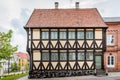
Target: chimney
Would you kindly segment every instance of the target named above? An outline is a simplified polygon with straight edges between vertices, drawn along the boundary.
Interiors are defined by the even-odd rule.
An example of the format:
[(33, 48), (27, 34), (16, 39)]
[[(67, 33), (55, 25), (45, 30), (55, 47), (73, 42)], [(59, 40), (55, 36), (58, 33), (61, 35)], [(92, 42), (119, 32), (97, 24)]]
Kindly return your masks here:
[(55, 9), (59, 9), (58, 8), (59, 3), (57, 2), (55, 2)]
[(75, 2), (77, 3), (75, 5), (77, 10), (79, 7), (79, 2)]

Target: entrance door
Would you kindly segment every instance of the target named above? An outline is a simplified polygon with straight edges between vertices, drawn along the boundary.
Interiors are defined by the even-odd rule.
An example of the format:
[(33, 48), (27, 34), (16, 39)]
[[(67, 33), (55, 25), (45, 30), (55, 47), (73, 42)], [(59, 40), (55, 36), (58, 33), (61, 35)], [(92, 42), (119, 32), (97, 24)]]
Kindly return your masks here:
[(95, 56), (95, 65), (96, 69), (101, 69), (102, 67), (101, 68), (102, 64), (102, 61), (101, 56)]

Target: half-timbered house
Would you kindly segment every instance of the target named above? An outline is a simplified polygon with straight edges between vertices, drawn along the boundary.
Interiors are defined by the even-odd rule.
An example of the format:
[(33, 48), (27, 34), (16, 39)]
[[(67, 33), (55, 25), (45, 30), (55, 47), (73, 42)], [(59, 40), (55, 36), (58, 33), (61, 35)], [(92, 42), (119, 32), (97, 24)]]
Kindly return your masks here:
[(29, 53), (30, 57), (30, 66), (29, 77), (32, 78), (47, 77), (51, 77), (79, 75), (93, 74), (97, 72), (98, 68), (100, 70), (104, 70), (104, 53), (106, 50), (106, 32), (107, 26), (104, 22), (97, 9), (95, 8), (91, 8), (81, 9), (76, 6), (78, 8), (72, 9), (57, 9), (59, 8), (51, 9), (35, 9), (32, 14), (29, 20), (25, 26), (24, 28), (26, 29), (27, 33), (27, 52)]

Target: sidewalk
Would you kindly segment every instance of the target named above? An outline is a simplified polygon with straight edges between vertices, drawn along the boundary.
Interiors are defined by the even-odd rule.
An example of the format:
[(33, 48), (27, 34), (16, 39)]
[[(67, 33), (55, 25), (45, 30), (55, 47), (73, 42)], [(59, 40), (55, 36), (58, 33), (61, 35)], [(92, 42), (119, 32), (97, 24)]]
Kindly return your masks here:
[(96, 76), (92, 75), (86, 76), (77, 76), (73, 77), (75, 76), (69, 77), (65, 77), (53, 78), (49, 78), (35, 79), (28, 79), (28, 76), (23, 77), (17, 80), (120, 80), (120, 72), (109, 72), (108, 76)]

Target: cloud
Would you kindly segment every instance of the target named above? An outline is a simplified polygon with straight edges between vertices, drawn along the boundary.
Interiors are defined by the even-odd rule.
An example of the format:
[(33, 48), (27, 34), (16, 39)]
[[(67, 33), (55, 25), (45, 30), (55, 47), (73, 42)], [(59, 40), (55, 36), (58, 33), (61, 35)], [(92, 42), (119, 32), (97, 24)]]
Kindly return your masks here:
[(29, 10), (27, 9), (21, 9), (21, 12), (19, 18), (15, 18), (11, 20), (11, 25), (14, 29), (14, 32), (12, 40), (12, 44), (14, 45), (18, 45), (19, 49), (19, 50), (26, 51), (26, 44), (27, 40), (26, 42), (27, 39), (26, 34), (26, 30), (25, 32), (24, 26), (28, 20), (29, 16), (29, 14), (28, 16)]

